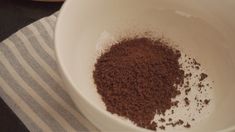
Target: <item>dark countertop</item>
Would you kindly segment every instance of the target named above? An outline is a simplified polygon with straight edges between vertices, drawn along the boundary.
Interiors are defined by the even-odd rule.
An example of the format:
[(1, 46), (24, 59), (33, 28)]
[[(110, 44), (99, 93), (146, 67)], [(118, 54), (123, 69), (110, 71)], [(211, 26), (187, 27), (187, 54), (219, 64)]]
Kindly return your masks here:
[(0, 0), (0, 41), (7, 37), (11, 34), (23, 27), (45, 16), (47, 16), (58, 10), (61, 6), (62, 3), (58, 2), (59, 3), (47, 2), (34, 2), (27, 0)]
[[(47, 16), (60, 9), (62, 3), (58, 3), (38, 2), (34, 2), (27, 0), (0, 0), (0, 41), (4, 40), (6, 38), (18, 30), (27, 25), (45, 16)], [(27, 132), (28, 130), (15, 114), (6, 104), (0, 97), (0, 132)]]

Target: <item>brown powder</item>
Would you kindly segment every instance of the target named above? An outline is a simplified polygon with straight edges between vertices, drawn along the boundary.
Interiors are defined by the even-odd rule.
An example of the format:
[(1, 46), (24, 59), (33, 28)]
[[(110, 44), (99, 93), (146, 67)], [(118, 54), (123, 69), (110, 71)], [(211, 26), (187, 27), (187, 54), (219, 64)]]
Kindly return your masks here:
[(176, 124), (181, 125), (185, 122), (184, 121), (180, 119), (176, 122)]
[(200, 62), (199, 64), (194, 58), (192, 64), (196, 66), (201, 66)]
[(164, 127), (163, 125), (159, 127), (160, 129), (165, 130), (165, 125)]
[[(180, 65), (178, 61), (181, 55), (180, 51), (172, 48), (161, 40), (153, 40), (142, 37), (144, 38), (126, 39), (121, 41), (110, 48), (106, 53), (102, 54), (95, 65), (95, 69), (93, 73), (94, 80), (97, 87), (97, 90), (105, 104), (108, 111), (127, 118), (129, 119), (139, 126), (153, 130), (156, 130), (157, 124), (153, 122), (151, 124), (155, 114), (164, 114), (166, 110), (167, 110), (178, 103), (170, 101), (181, 93), (180, 92), (177, 87), (183, 84), (184, 78), (184, 71), (180, 69)], [(182, 124), (182, 120), (176, 123), (178, 124)]]
[(169, 118), (168, 121), (171, 122), (172, 120), (172, 118)]
[(192, 73), (187, 73), (186, 75), (185, 73), (185, 78), (193, 76), (192, 75)]
[(204, 73), (201, 73), (200, 75), (201, 79), (200, 77), (199, 81), (203, 81), (204, 79), (208, 77), (208, 75)]
[(156, 122), (151, 122), (150, 125), (146, 126), (146, 128), (152, 130), (156, 130), (157, 124)]
[(189, 99), (186, 97), (184, 99), (186, 105), (184, 106), (188, 106), (190, 103)]
[(192, 126), (188, 123), (185, 125), (183, 126), (186, 128), (190, 128)]
[(185, 94), (188, 95), (188, 94), (191, 90), (191, 88), (189, 88), (185, 90)]
[(165, 122), (165, 119), (162, 118), (158, 121), (162, 122)]
[(200, 92), (204, 86), (201, 81), (199, 84), (198, 82), (198, 86)]
[(178, 121), (169, 123), (166, 123), (167, 126), (172, 125), (170, 126), (174, 127), (178, 125), (179, 126), (183, 124), (185, 122), (183, 120), (179, 119)]
[(209, 99), (205, 99), (204, 102), (204, 104), (208, 105), (210, 101)]

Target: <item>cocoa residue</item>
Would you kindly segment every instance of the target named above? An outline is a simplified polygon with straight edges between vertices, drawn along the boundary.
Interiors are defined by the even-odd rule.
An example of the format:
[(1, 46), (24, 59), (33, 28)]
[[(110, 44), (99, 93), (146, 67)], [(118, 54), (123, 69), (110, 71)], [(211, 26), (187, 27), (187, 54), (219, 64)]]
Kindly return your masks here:
[(155, 130), (157, 125), (152, 125), (151, 123), (156, 113), (163, 114), (173, 106), (176, 106), (178, 102), (172, 102), (173, 98), (180, 94), (178, 86), (183, 84), (184, 80), (184, 71), (180, 69), (180, 65), (178, 61), (181, 55), (180, 51), (172, 48), (165, 42), (161, 40), (153, 40), (143, 37), (144, 38), (126, 39), (121, 41), (110, 48), (108, 52), (102, 54), (95, 65), (95, 69), (93, 73), (94, 80), (97, 87), (97, 91), (102, 97), (108, 111), (127, 118), (129, 119), (139, 126), (150, 129)]
[[(138, 126), (149, 129), (154, 130), (158, 128), (165, 130), (167, 126), (183, 126), (188, 129), (192, 126), (188, 122), (181, 119), (177, 119), (167, 118), (169, 119), (160, 118), (157, 123), (153, 121), (154, 117), (156, 114), (165, 116), (165, 112), (170, 109), (178, 106), (179, 102), (178, 100), (172, 101), (178, 95), (185, 93), (185, 97), (181, 100), (185, 102), (185, 107), (189, 106), (191, 102), (196, 101), (198, 113), (201, 113), (203, 106), (210, 104), (210, 99), (199, 99), (197, 96), (191, 100), (187, 97), (192, 90), (191, 86), (197, 86), (200, 94), (205, 87), (210, 87), (208, 83), (205, 85), (204, 80), (209, 76), (204, 73), (200, 73), (196, 76), (190, 72), (190, 67), (197, 70), (201, 69), (201, 64), (194, 59), (189, 57), (189, 58), (183, 62), (188, 64), (185, 71), (182, 68), (182, 64), (179, 64), (179, 58), (181, 57), (181, 53), (178, 49), (173, 48), (166, 42), (161, 39), (154, 40), (146, 37), (141, 38), (125, 39), (115, 44), (98, 58), (93, 73), (93, 77), (97, 88), (97, 92), (101, 95), (102, 99), (106, 106), (107, 111), (127, 118), (132, 121)], [(190, 83), (191, 78), (196, 78), (199, 82)], [(174, 115), (175, 113), (173, 109), (169, 112)], [(160, 124), (160, 126), (158, 123), (164, 123), (164, 125)], [(193, 117), (191, 120), (196, 121)], [(187, 58), (187, 55), (183, 56)]]

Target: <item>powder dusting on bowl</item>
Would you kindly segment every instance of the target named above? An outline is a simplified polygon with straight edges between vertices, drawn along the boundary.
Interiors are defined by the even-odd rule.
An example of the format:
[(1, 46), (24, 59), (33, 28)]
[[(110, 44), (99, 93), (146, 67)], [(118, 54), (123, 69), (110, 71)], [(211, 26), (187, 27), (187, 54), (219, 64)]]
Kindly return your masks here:
[(187, 129), (189, 128), (210, 114), (214, 106), (212, 84), (201, 64), (181, 51), (171, 46), (168, 42), (161, 38), (151, 38), (147, 36), (129, 37), (116, 41), (108, 32), (104, 32), (99, 42), (97, 48), (99, 56), (96, 64), (93, 76), (97, 87), (97, 90), (106, 106), (107, 111), (129, 119), (135, 124), (141, 127), (153, 130), (173, 130), (177, 128)]

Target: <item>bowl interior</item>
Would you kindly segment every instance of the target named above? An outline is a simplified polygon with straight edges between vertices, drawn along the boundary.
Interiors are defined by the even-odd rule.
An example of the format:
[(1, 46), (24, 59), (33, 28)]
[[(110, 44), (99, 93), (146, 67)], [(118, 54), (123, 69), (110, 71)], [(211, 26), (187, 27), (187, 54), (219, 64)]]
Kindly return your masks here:
[(62, 69), (65, 74), (74, 85), (74, 89), (86, 100), (93, 105), (95, 109), (99, 109), (104, 112), (106, 112), (100, 97), (97, 93), (93, 80), (92, 75), (97, 56), (97, 49), (99, 49), (99, 45), (105, 41), (115, 40), (127, 33), (149, 30), (154, 31), (156, 35), (163, 35), (170, 40), (186, 53), (195, 58), (203, 65), (210, 77), (215, 83), (215, 111), (205, 120), (204, 120), (191, 130), (194, 131), (217, 131), (232, 128), (235, 124), (235, 106), (233, 102), (235, 99), (235, 51), (235, 44), (234, 46), (235, 39), (233, 35), (235, 32), (235, 18), (230, 12), (235, 6), (234, 2), (227, 0), (222, 2), (218, 0), (204, 1), (178, 1), (176, 2), (168, 0), (120, 0), (116, 1), (106, 0), (100, 0), (96, 1), (88, 0), (71, 0), (69, 10), (63, 13), (61, 23), (58, 29), (56, 44), (57, 53)]

